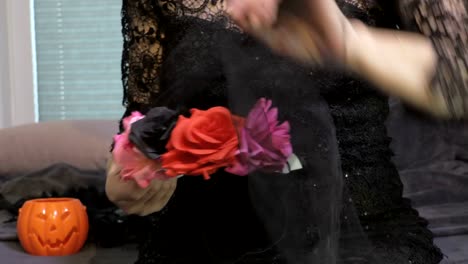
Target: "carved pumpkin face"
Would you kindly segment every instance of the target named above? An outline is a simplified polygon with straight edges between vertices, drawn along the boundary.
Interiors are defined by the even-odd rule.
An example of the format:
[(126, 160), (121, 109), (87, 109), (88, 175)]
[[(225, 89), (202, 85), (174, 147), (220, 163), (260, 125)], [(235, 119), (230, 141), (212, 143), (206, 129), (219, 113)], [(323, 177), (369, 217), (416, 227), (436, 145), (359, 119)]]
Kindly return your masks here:
[(35, 199), (26, 202), (20, 210), (17, 225), (18, 236), (23, 247), (27, 252), (34, 255), (49, 256), (60, 256), (73, 254), (79, 251), (85, 242), (88, 232), (88, 220), (85, 208), (78, 199), (64, 198), (49, 198), (47, 199)]

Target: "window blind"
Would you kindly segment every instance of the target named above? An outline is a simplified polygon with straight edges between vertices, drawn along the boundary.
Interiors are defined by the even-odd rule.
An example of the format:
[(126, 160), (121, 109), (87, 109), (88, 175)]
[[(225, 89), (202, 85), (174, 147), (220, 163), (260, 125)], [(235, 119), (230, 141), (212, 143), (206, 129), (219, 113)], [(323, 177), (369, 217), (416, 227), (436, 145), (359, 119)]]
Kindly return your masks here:
[(77, 119), (117, 119), (123, 114), (122, 99), (122, 88), (120, 73), (120, 64), (122, 44), (120, 15), (121, 1), (111, 0), (35, 0), (34, 4), (37, 75), (37, 89), (39, 117), (39, 121)]

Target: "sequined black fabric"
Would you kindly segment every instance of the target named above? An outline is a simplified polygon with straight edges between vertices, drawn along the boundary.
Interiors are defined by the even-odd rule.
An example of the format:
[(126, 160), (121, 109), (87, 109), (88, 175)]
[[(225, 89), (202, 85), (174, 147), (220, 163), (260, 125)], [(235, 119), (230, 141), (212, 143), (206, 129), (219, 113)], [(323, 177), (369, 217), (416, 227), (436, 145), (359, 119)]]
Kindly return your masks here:
[[(337, 89), (326, 96), (330, 105), (337, 129), (344, 179), (349, 191), (344, 203), (345, 207), (350, 206), (355, 206), (363, 228), (370, 237), (373, 245), (380, 256), (385, 256), (385, 262), (377, 263), (438, 263), (441, 259), (441, 253), (432, 243), (432, 234), (427, 228), (427, 221), (419, 216), (416, 210), (412, 209), (410, 201), (402, 197), (403, 187), (396, 169), (391, 161), (392, 153), (388, 146), (391, 140), (386, 134), (385, 122), (388, 112), (387, 98), (378, 94), (366, 83), (352, 78), (345, 77), (336, 79), (333, 84)], [(346, 223), (346, 215), (344, 214), (341, 219)]]
[[(314, 112), (304, 106), (301, 112), (285, 111), (295, 126), (312, 127), (318, 125), (317, 132), (307, 134), (315, 144), (314, 161), (320, 160), (320, 155), (339, 150), (344, 183), (346, 187), (345, 195), (333, 197), (344, 204), (339, 218), (344, 231), (348, 221), (358, 214), (363, 233), (369, 237), (370, 254), (378, 258), (366, 258), (362, 251), (347, 252), (342, 256), (330, 256), (324, 263), (412, 263), (425, 264), (438, 263), (443, 256), (432, 242), (432, 236), (425, 221), (411, 207), (410, 202), (402, 197), (402, 185), (397, 171), (391, 162), (391, 153), (384, 123), (388, 113), (387, 99), (359, 80), (330, 70), (307, 70), (271, 57), (268, 53), (253, 49), (253, 60), (268, 60), (261, 65), (273, 64), (290, 75), (309, 79), (316, 90), (304, 88), (290, 91), (278, 88), (276, 93), (268, 95), (318, 103), (320, 112)], [(214, 47), (219, 38), (199, 37), (204, 34), (217, 34), (213, 29), (238, 31), (224, 15), (222, 0), (189, 1), (165, 0), (158, 1), (142, 0), (134, 1), (124, 0), (123, 19), (125, 42), (122, 65), (127, 114), (135, 109), (144, 112), (154, 105), (206, 108), (215, 105), (228, 105), (226, 84), (229, 80), (222, 60), (216, 58), (225, 55)], [(247, 179), (220, 172), (209, 181), (196, 178), (185, 177), (180, 180), (175, 194), (165, 209), (146, 218), (148, 231), (141, 237), (138, 264), (199, 263), (220, 263), (259, 264), (284, 263), (288, 252), (279, 252), (273, 244), (279, 237), (265, 232), (265, 222), (259, 219), (257, 210), (249, 198), (252, 194)], [(310, 223), (287, 231), (302, 237), (301, 250), (320, 248), (317, 241), (331, 235), (318, 232), (327, 229), (324, 223), (330, 213), (328, 204), (334, 204), (327, 181), (339, 183), (337, 179), (317, 178), (304, 179), (300, 171), (287, 177), (292, 189), (317, 200), (289, 201), (298, 223)], [(274, 78), (258, 78), (254, 80), (258, 86), (277, 85), (294, 82), (279, 75)], [(353, 12), (369, 5), (361, 5), (364, 1), (343, 1), (342, 5)], [(376, 24), (379, 19), (372, 19), (366, 10), (354, 15)], [(189, 95), (173, 92), (186, 90), (177, 88), (188, 84), (193, 85)], [(353, 234), (342, 234), (341, 245), (349, 245)], [(309, 166), (307, 148), (302, 151), (299, 146), (299, 156), (305, 157), (304, 164)], [(314, 211), (313, 215), (300, 214), (301, 208)], [(327, 101), (328, 105), (323, 106), (318, 90)], [(333, 123), (336, 128), (336, 139), (334, 130), (326, 127)], [(282, 105), (280, 110), (299, 106)], [(252, 40), (244, 37), (244, 44)], [(333, 162), (325, 162), (324, 168)], [(314, 263), (297, 261), (291, 263)]]

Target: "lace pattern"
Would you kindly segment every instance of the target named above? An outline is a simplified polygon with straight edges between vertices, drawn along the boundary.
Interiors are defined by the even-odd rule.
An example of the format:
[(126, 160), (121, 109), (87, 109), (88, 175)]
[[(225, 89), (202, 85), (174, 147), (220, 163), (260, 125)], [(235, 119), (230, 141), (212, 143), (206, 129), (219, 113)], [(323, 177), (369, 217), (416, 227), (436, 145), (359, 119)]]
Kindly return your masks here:
[(234, 24), (229, 20), (225, 14), (226, 4), (226, 0), (159, 0), (159, 5), (162, 9), (165, 15), (168, 15), (174, 17), (194, 17), (210, 21), (223, 21), (228, 24), (228, 27), (233, 27)]
[(451, 117), (458, 118), (466, 118), (468, 114), (468, 22), (467, 1), (463, 0), (400, 0), (400, 10), (403, 16), (403, 20), (409, 28), (420, 32), (431, 39), (439, 58), (436, 70), (436, 74), (433, 80), (431, 88), (434, 95), (444, 100), (448, 112)]
[(235, 30), (240, 30), (225, 14), (225, 0), (123, 0), (122, 21), (124, 42), (122, 62), (122, 78), (124, 90), (124, 97), (123, 102), (125, 106), (134, 109), (144, 108), (150, 106), (159, 93), (160, 89), (159, 72), (164, 59), (165, 41), (165, 29), (163, 21), (168, 17), (194, 17), (210, 21), (222, 23), (227, 28)]
[[(166, 47), (165, 42), (165, 29), (164, 22), (166, 18), (172, 18), (195, 17), (205, 20), (219, 23), (225, 27), (237, 31), (242, 31), (225, 15), (226, 0), (123, 0), (122, 20), (124, 43), (122, 61), (122, 78), (124, 90), (123, 104), (129, 109), (138, 109), (150, 107), (160, 92), (159, 72), (164, 59)], [(376, 6), (375, 1), (357, 0), (341, 0), (339, 1), (366, 11)]]
[(122, 20), (124, 43), (122, 58), (122, 78), (124, 89), (124, 105), (132, 104), (149, 104), (153, 95), (158, 93), (159, 89), (158, 73), (163, 59), (163, 48), (164, 32), (159, 26), (160, 22), (159, 17), (156, 13), (156, 8), (155, 3), (151, 0), (141, 0), (137, 1), (127, 0), (123, 0)]

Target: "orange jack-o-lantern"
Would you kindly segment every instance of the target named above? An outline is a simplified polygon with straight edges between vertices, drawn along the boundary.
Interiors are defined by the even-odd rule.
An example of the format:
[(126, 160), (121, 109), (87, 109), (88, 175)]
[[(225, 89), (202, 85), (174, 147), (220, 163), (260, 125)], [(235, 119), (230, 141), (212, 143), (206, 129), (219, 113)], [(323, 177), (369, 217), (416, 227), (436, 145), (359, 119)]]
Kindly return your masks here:
[(79, 251), (82, 247), (87, 237), (89, 227), (86, 209), (79, 200), (71, 198), (48, 198), (44, 199), (35, 199), (25, 202), (20, 210), (17, 225), (18, 236), (22, 246), (29, 254), (44, 256), (61, 256), (73, 254)]

